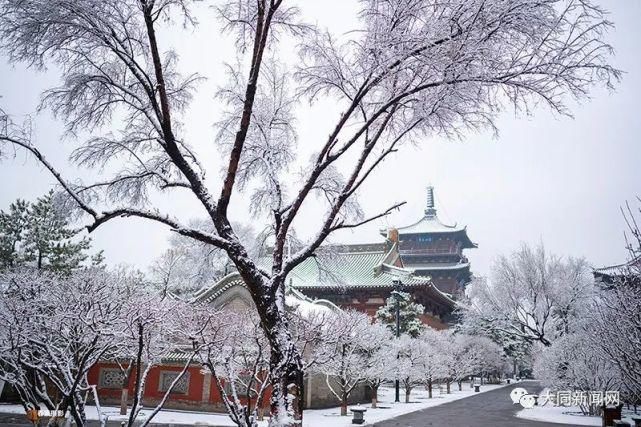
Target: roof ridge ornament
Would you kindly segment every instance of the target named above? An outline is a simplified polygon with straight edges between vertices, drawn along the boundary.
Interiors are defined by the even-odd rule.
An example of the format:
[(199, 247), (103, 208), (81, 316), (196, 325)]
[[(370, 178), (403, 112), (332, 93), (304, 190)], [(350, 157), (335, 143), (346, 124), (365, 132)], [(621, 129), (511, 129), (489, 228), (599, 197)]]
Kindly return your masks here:
[(425, 216), (430, 217), (434, 217), (436, 216), (436, 212), (434, 194), (434, 188), (432, 185), (428, 185), (426, 189), (427, 189), (426, 207), (425, 212)]

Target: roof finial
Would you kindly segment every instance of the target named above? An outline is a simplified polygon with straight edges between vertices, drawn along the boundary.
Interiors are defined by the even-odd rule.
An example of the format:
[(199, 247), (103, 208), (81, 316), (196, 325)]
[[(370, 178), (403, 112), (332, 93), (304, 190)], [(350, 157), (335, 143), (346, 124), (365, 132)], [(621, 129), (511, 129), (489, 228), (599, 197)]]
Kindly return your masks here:
[(436, 214), (435, 204), (434, 199), (434, 190), (433, 186), (429, 185), (431, 186), (427, 186), (427, 195), (426, 206), (425, 215), (428, 216), (435, 216)]

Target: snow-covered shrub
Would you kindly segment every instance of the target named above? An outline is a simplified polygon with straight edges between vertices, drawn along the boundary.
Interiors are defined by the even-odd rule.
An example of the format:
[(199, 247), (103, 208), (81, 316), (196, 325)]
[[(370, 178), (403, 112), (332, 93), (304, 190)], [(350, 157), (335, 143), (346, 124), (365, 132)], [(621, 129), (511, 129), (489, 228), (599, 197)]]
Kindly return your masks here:
[[(543, 349), (535, 359), (534, 368), (534, 374), (537, 379), (541, 380), (542, 384), (554, 391), (601, 392), (618, 389), (619, 377), (617, 369), (598, 347), (594, 345), (589, 336), (584, 333), (568, 334), (556, 340), (552, 346)], [(598, 413), (598, 404), (585, 404), (580, 406), (584, 413), (593, 415)]]

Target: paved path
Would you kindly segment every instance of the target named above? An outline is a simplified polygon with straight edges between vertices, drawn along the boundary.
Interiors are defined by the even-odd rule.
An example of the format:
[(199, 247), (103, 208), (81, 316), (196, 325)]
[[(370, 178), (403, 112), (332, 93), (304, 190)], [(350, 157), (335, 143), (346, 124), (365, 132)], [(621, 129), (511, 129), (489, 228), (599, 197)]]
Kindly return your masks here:
[(531, 421), (514, 417), (515, 413), (523, 408), (519, 405), (514, 405), (509, 397), (510, 391), (516, 387), (523, 387), (531, 393), (540, 391), (541, 387), (534, 381), (527, 381), (504, 387), (477, 395), (408, 414), (373, 424), (377, 427), (425, 427), (429, 426), (448, 427), (543, 427), (560, 427), (560, 424)]
[[(540, 391), (541, 387), (534, 381), (526, 381), (518, 384), (504, 387), (477, 395), (434, 407), (418, 411), (392, 419), (375, 423), (375, 427), (426, 427), (430, 426), (441, 427), (562, 427), (560, 424), (530, 421), (514, 417), (514, 413), (521, 409), (521, 405), (513, 405), (509, 395), (512, 389), (516, 387), (525, 387), (530, 393)], [(7, 427), (18, 427), (29, 426), (23, 415), (0, 414), (0, 426)], [(90, 426), (97, 426), (98, 422), (91, 422)], [(109, 426), (119, 425), (109, 423)], [(163, 424), (154, 424), (158, 426)]]

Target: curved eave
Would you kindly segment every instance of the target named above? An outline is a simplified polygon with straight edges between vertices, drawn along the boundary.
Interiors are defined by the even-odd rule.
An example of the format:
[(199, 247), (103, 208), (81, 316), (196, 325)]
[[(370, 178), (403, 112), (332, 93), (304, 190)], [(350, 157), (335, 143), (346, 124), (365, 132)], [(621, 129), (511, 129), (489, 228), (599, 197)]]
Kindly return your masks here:
[(463, 263), (452, 265), (446, 266), (426, 265), (420, 266), (422, 265), (413, 265), (407, 266), (415, 271), (454, 271), (458, 270), (469, 269), (471, 263), (467, 263)]
[(453, 300), (450, 296), (436, 288), (433, 283), (430, 283), (430, 287), (429, 287), (431, 295), (435, 297), (435, 299), (437, 299), (442, 303), (453, 309), (457, 306), (457, 302)]
[[(389, 289), (393, 290), (395, 288), (394, 284), (391, 283), (387, 284), (359, 284), (355, 285), (327, 284), (299, 284), (294, 287), (297, 289), (331, 289), (338, 290), (361, 289)], [(402, 287), (415, 287), (428, 285), (428, 282), (413, 283), (402, 283)]]
[(234, 272), (225, 276), (212, 286), (199, 292), (192, 300), (194, 302), (203, 302), (207, 303), (213, 301), (227, 290), (236, 285), (240, 285), (245, 286), (244, 282), (238, 272)]

